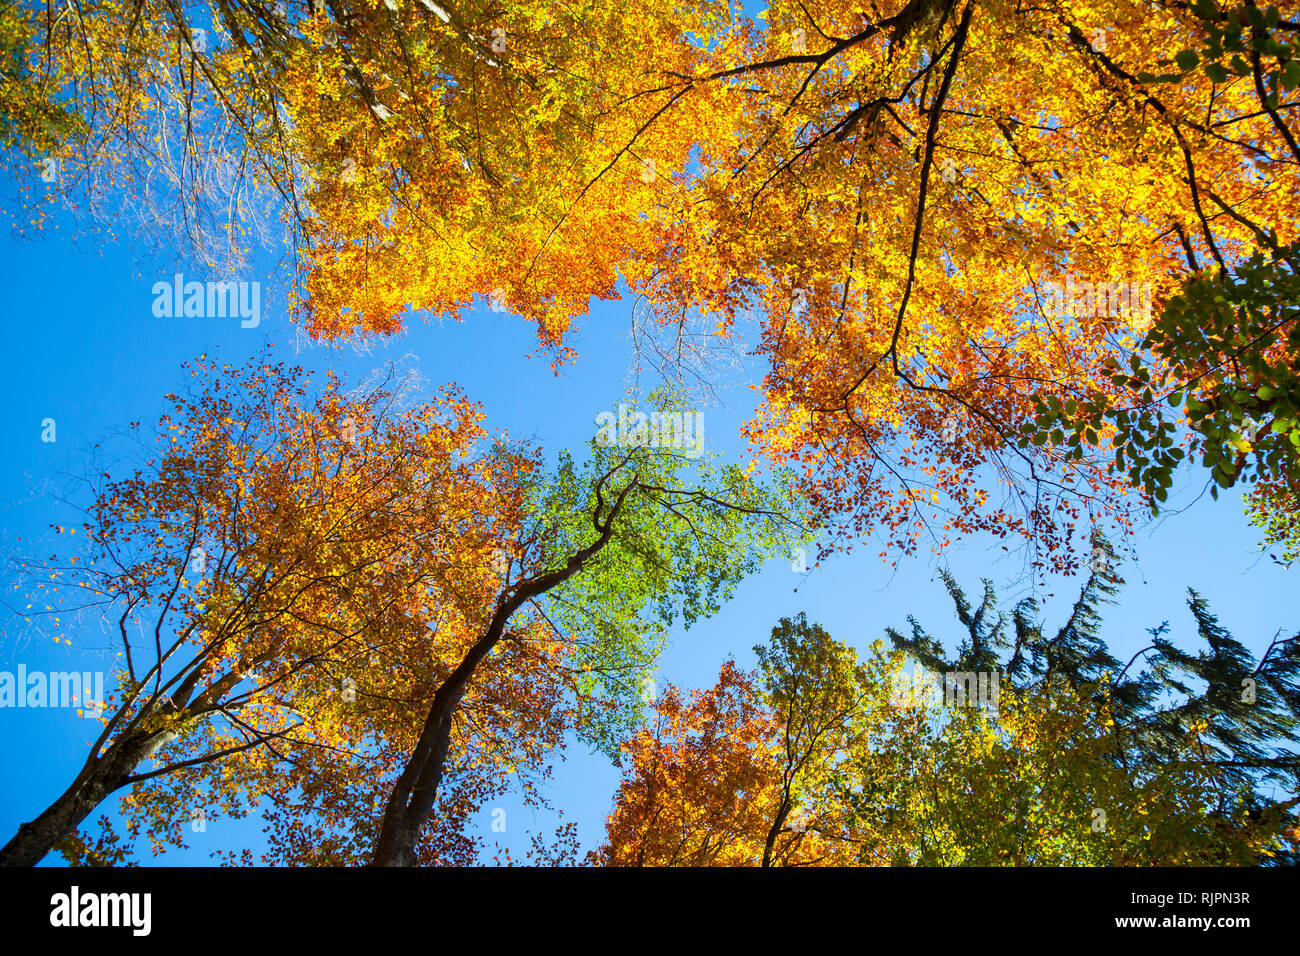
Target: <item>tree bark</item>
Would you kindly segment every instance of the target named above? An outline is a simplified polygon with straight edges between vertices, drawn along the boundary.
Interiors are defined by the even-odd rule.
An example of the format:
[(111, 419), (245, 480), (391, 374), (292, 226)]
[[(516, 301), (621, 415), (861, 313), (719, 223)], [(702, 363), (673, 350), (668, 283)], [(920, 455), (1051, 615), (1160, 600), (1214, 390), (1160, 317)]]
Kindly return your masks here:
[(590, 559), (607, 544), (612, 534), (614, 522), (627, 496), (638, 484), (635, 478), (620, 492), (603, 524), (596, 520), (597, 540), (570, 557), (563, 568), (547, 572), (522, 582), (511, 593), (509, 589), (503, 592), (486, 630), (436, 692), (420, 738), (389, 797), (370, 866), (413, 866), (419, 835), (432, 810), (450, 744), (453, 718), (478, 665), (502, 637), (512, 614), (527, 602), (561, 584), (580, 571)]
[(136, 768), (166, 742), (171, 733), (164, 732), (150, 735), (142, 735), (116, 743), (102, 756), (86, 765), (71, 786), (34, 820), (20, 825), (16, 834), (0, 851), (0, 867), (35, 866), (62, 840), (76, 831), (83, 821), (111, 794), (126, 784)]

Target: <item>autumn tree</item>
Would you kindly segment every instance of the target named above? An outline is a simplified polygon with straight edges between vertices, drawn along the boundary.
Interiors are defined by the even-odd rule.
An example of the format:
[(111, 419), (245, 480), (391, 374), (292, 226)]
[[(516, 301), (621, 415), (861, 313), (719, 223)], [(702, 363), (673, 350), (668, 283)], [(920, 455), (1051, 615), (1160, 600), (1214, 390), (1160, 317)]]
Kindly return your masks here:
[(609, 754), (639, 721), (657, 652), (674, 620), (688, 625), (717, 610), (743, 576), (787, 545), (792, 529), (785, 496), (755, 485), (742, 470), (668, 448), (652, 448), (644, 435), (625, 444), (593, 442), (591, 460), (580, 469), (565, 455), (553, 476), (533, 487), (530, 521), (503, 548), (509, 559), (503, 583), (474, 619), (474, 639), (437, 689), (418, 738), (389, 794), (372, 859), (374, 865), (409, 865), (442, 783), (446, 759), (465, 696), (494, 651), (524, 639), (523, 631), (541, 627), (572, 647), (573, 689), (587, 713), (579, 735)]
[[(290, 762), (245, 755), (167, 775), (136, 788), (123, 803), (130, 837), (145, 833), (157, 844), (175, 841), (172, 819), (158, 815), (156, 806), (222, 806), (224, 814), (261, 818), (268, 847), (260, 856), (239, 847), (219, 853), (224, 863), (302, 866), (356, 866), (370, 861), (390, 792), (419, 737), (425, 713), (470, 635), (452, 624), (453, 612), (444, 608), (435, 625), (404, 640), (393, 635), (369, 657), (350, 661), (345, 685), (351, 701), (341, 708), (341, 745), (331, 748), (296, 748)], [(512, 641), (483, 662), (457, 708), (438, 792), (430, 813), (433, 823), (422, 830), (413, 849), (413, 862), (422, 866), (478, 864), (489, 847), (475, 816), (509, 794), (534, 807), (549, 807), (545, 786), (570, 737), (583, 723), (571, 673), (571, 647), (536, 628), (520, 628)], [(425, 663), (418, 669), (394, 664), (406, 652)]]
[[(1297, 491), (1300, 487), (1295, 422), (1298, 407), (1293, 374), (1298, 344), (1295, 242), (1281, 243), (1273, 223), (1247, 210), (1228, 206), (1210, 190), (1206, 192), (1223, 213), (1252, 232), (1256, 249), (1247, 257), (1225, 258), (1217, 249), (1207, 221), (1205, 234), (1213, 261), (1201, 268), (1190, 245), (1186, 250), (1192, 273), (1168, 301), (1140, 344), (1140, 351), (1158, 355), (1163, 370), (1154, 375), (1132, 355), (1129, 368), (1110, 361), (1115, 392), (1039, 399), (1037, 418), (1020, 445), (1050, 441), (1097, 444), (1099, 435), (1110, 435), (1115, 454), (1112, 471), (1124, 472), (1151, 497), (1154, 511), (1165, 500), (1185, 444), (1211, 473), (1211, 495), (1240, 483), (1253, 484), (1247, 500), (1252, 522), (1264, 529), (1264, 546), (1283, 545), (1283, 564), (1296, 558)], [(1173, 73), (1142, 77), (1154, 85), (1184, 82), (1188, 72), (1203, 73), (1217, 84), (1253, 86), (1261, 116), (1266, 114), (1280, 139), (1272, 153), (1258, 141), (1239, 142), (1246, 166), (1262, 181), (1267, 175), (1258, 163), (1300, 165), (1300, 152), (1284, 98), (1300, 84), (1300, 60), (1293, 47), (1296, 23), (1282, 20), (1278, 8), (1248, 5), (1231, 12), (1203, 0), (1183, 8), (1200, 18), (1204, 41), (1176, 54)]]
[[(705, 142), (699, 214), (681, 221), (677, 262), (705, 261), (699, 274), (735, 276), (728, 299), (760, 289), (770, 367), (766, 403), (748, 432), (773, 458), (797, 461), (823, 511), (904, 550), (921, 535), (942, 544), (954, 533), (986, 532), (1035, 542), (1039, 559), (1061, 569), (1077, 567), (1093, 525), (1125, 523), (1127, 475), (1108, 470), (1109, 438), (1019, 445), (1019, 427), (1034, 418), (1038, 398), (1114, 394), (1108, 362), (1127, 361), (1160, 302), (1205, 263), (1244, 261), (1270, 230), (1279, 245), (1295, 240), (1289, 215), (1298, 180), (1287, 124), (1277, 125), (1252, 78), (1169, 69), (1176, 54), (1206, 38), (1205, 20), (1180, 5), (1110, 3), (1091, 7), (909, 2), (864, 17), (852, 5), (791, 4), (768, 9), (769, 28), (720, 47), (715, 80), (727, 83), (742, 124), (735, 135)], [(657, 271), (658, 280), (686, 302), (695, 289), (670, 266)], [(1142, 364), (1161, 375), (1160, 353), (1137, 350)], [(1272, 16), (1277, 30), (1294, 30), (1294, 22)]]
[[(648, 323), (670, 339), (701, 320), (722, 340), (754, 328), (769, 369), (747, 437), (769, 464), (794, 467), (817, 525), (879, 540), (895, 555), (977, 533), (1029, 544), (1036, 568), (1079, 569), (1103, 526), (1123, 533), (1138, 513), (1166, 499), (1175, 464), (1195, 449), (1219, 486), (1258, 477), (1250, 502), (1268, 540), (1295, 550), (1294, 219), (1300, 163), (1294, 128), (1296, 4), (1226, 8), (1206, 0), (1111, 0), (1085, 7), (1000, 0), (891, 0), (866, 12), (841, 0), (772, 3), (759, 24), (733, 4), (506, 5), (330, 0), (269, 4), (224, 0), (189, 9), (172, 0), (97, 0), (71, 8), (51, 2), (4, 20), (4, 49), (20, 86), (5, 89), (5, 130), (51, 130), (51, 117), (78, 116), (85, 136), (17, 140), (16, 162), (48, 147), (61, 170), (60, 194), (141, 203), (142, 217), (172, 223), (207, 260), (239, 255), (253, 232), (271, 240), (260, 207), (273, 195), (298, 254), (300, 320), (318, 337), (397, 332), (411, 310), (458, 317), (481, 295), (536, 322), (541, 342), (563, 355), (573, 319), (623, 286), (648, 304)], [(227, 754), (291, 805), (322, 813), (309, 841), (282, 817), (277, 853), (329, 861), (430, 862), (470, 852), (428, 821), (464, 819), (522, 747), (531, 762), (570, 722), (607, 750), (636, 722), (628, 675), (644, 674), (667, 619), (709, 612), (775, 532), (778, 508), (732, 470), (679, 482), (669, 456), (601, 450), (581, 477), (567, 461), (545, 479), (527, 456), (499, 450), (433, 509), (463, 540), (407, 502), (383, 532), (433, 550), (395, 549), (390, 577), (367, 586), (401, 591), (407, 654), (445, 640), (404, 678), (389, 677), (405, 660), (385, 657), (353, 738), (384, 741), (346, 772), (319, 747), (297, 758), (311, 778), (268, 778), (261, 745)], [(964, 751), (1010, 760), (1004, 737), (1069, 740), (1099, 766), (1161, 739), (1142, 732), (1112, 746), (1095, 731), (1102, 650), (1069, 641), (1010, 650), (1007, 722), (948, 719), (926, 755), (950, 782)], [(820, 758), (821, 734), (796, 732), (774, 751), (773, 802), (760, 860), (796, 860), (815, 840), (783, 829), (801, 791), (847, 759), (839, 742)], [(1255, 798), (1223, 753), (1196, 768), (1158, 749), (1159, 780), (1105, 779), (1202, 806), (1209, 786), (1246, 788), (1220, 800), (1224, 814)], [(196, 699), (158, 643), (152, 695), (129, 691), (123, 725), (144, 730), (91, 793), (134, 776), (136, 745), (159, 737), (174, 678), (182, 712)], [(1167, 721), (1140, 682), (1116, 681), (1118, 727)], [(919, 838), (875, 839), (836, 816), (836, 844), (917, 860)], [(428, 476), (396, 461), (361, 472), (383, 490), (410, 495)], [(783, 697), (822, 702), (836, 741), (858, 691)], [(161, 576), (118, 581), (106, 593), (144, 611)], [(1169, 729), (1180, 745), (1242, 719), (1221, 700), (1206, 727)], [(850, 665), (835, 654), (798, 661), (802, 680), (817, 681)], [(143, 536), (160, 504), (148, 497), (115, 519)], [(156, 779), (187, 788), (216, 765), (183, 761)], [(965, 663), (992, 667), (1000, 644), (972, 631)], [(402, 454), (425, 424), (375, 447), (376, 458)], [(345, 630), (369, 635), (380, 609), (366, 603)], [(260, 648), (295, 675), (292, 639)], [(168, 516), (160, 547), (176, 551), (185, 522)], [(1042, 797), (1042, 783), (986, 797), (991, 801)], [(1192, 668), (1199, 662), (1158, 646), (1162, 666)], [(679, 737), (715, 716), (681, 710)], [(327, 493), (317, 478), (290, 487), (306, 501)], [(226, 605), (198, 598), (186, 610), (196, 621)], [(338, 595), (321, 585), (304, 598), (332, 610)], [(238, 687), (214, 676), (204, 708)], [(930, 846), (961, 856), (964, 829)], [(464, 733), (491, 726), (503, 750)], [(931, 792), (928, 819), (952, 823)], [(1265, 731), (1250, 721), (1232, 746)]]
[(755, 865), (761, 861), (777, 804), (776, 716), (763, 706), (753, 677), (727, 661), (714, 688), (686, 693), (670, 685), (657, 700), (651, 723), (624, 746), (625, 771), (607, 827), (606, 843), (590, 856), (590, 862), (606, 866), (629, 865)]
[(879, 653), (861, 664), (853, 650), (801, 615), (778, 622), (767, 646), (757, 646), (758, 668), (746, 673), (727, 661), (714, 688), (685, 695), (671, 686), (657, 703), (654, 721), (624, 745), (625, 774), (608, 821), (606, 843), (588, 858), (597, 865), (777, 866), (852, 865), (862, 852), (863, 834), (857, 831), (841, 793), (847, 773), (874, 759), (883, 771), (888, 758), (921, 750), (925, 725), (915, 714), (895, 709), (890, 694), (902, 656)]
[(1117, 402), (1099, 394), (1082, 401), (1040, 400), (1038, 415), (1021, 443), (1082, 439), (1096, 443), (1098, 433), (1109, 432), (1114, 449), (1113, 472), (1127, 472), (1133, 484), (1144, 488), (1153, 500), (1153, 511), (1165, 500), (1186, 443), (1209, 473), (1211, 497), (1217, 498), (1220, 488), (1246, 487), (1251, 521), (1264, 531), (1264, 546), (1282, 546), (1281, 564), (1290, 564), (1298, 555), (1296, 496), (1300, 491), (1300, 437), (1296, 425), (1300, 404), (1295, 367), (1300, 348), (1300, 286), (1297, 281), (1297, 246), (1257, 254), (1233, 269), (1193, 278), (1169, 301), (1142, 344), (1162, 356), (1169, 371), (1157, 379), (1133, 357), (1126, 368), (1112, 362), (1111, 378), (1125, 398)]
[(80, 131), (82, 127), (78, 117), (66, 109), (52, 94), (52, 89), (42, 88), (42, 77), (33, 73), (29, 64), (33, 51), (33, 26), (19, 3), (6, 0), (0, 7), (0, 87), (0, 149), (23, 147), (33, 152), (48, 151), (66, 138)]
[[(457, 315), (480, 294), (536, 322), (543, 343), (564, 350), (564, 333), (593, 296), (615, 296), (621, 278), (670, 337), (702, 314), (722, 337), (754, 327), (769, 367), (762, 406), (745, 430), (762, 456), (798, 468), (811, 505), (825, 523), (879, 539), (896, 554), (981, 532), (1029, 544), (1040, 567), (1076, 570), (1094, 527), (1124, 530), (1165, 485), (1144, 483), (1134, 496), (1126, 470), (1112, 470), (1114, 429), (1047, 430), (1042, 443), (1019, 442), (1043, 402), (1126, 402), (1129, 386), (1112, 375), (1134, 355), (1154, 381), (1170, 376), (1169, 356), (1141, 339), (1156, 311), (1194, 275), (1234, 268), (1256, 251), (1293, 244), (1298, 162), (1292, 118), (1294, 3), (1265, 8), (1116, 0), (1085, 8), (1004, 0), (893, 0), (867, 13), (840, 1), (771, 4), (760, 24), (733, 6), (492, 7), (426, 2), (255, 6), (221, 2), (203, 20), (170, 3), (113, 1), (42, 29), (50, 75), (98, 78), (69, 90), (70, 103), (100, 102), (96, 162), (126, 162), (150, 147), (142, 132), (161, 115), (190, 115), (195, 97), (212, 104), (212, 120), (184, 138), (187, 152), (209, 129), (230, 135), (266, 187), (275, 189), (301, 246), (303, 319), (317, 336), (396, 330), (409, 309)], [(139, 64), (165, 51), (164, 89), (145, 89)], [(184, 38), (211, 29), (203, 50)]]
[[(29, 564), (37, 584), (23, 617), (62, 642), (96, 617), (107, 623), (116, 645), (116, 687), (104, 703), (101, 731), (77, 776), (62, 795), (11, 839), (2, 853), (5, 864), (33, 864), (67, 837), (108, 795), (160, 780), (189, 781), (206, 770), (222, 787), (200, 806), (231, 806), (241, 783), (256, 777), (248, 768), (273, 765), (284, 774), (326, 752), (349, 751), (382, 734), (386, 726), (423, 706), (419, 692), (465, 639), (452, 609), (490, 578), (492, 548), (516, 522), (523, 500), (519, 478), (536, 464), (526, 455), (482, 449), (481, 413), (453, 388), (402, 412), (391, 388), (346, 396), (332, 378), (311, 398), (302, 372), (264, 358), (237, 369), (204, 358), (188, 366), (193, 390), (172, 396), (153, 443), (142, 438), (149, 460), (131, 476), (100, 481), (77, 541), (63, 557)], [(178, 831), (198, 801), (169, 802), (165, 786), (145, 806), (152, 833)], [(387, 699), (390, 712), (353, 703), (364, 694)], [(524, 762), (527, 756), (501, 750), (501, 761)]]
[(265, 796), (272, 861), (299, 863), (469, 863), (480, 846), (462, 831), (486, 799), (514, 788), (537, 802), (553, 755), (571, 731), (609, 752), (640, 718), (646, 679), (671, 626), (715, 612), (742, 576), (789, 541), (788, 499), (694, 449), (651, 448), (646, 434), (597, 445), (585, 466), (562, 454), (554, 471), (539, 471), (540, 452), (486, 440), (478, 410), (452, 388), (419, 405), (385, 386), (347, 396), (333, 379), (310, 398), (302, 372), (260, 360), (237, 370), (202, 359), (191, 370), (197, 392), (172, 396), (149, 460), (130, 478), (104, 481), (86, 518), (89, 546), (63, 559), (32, 564), (40, 615), (58, 640), (90, 617), (111, 622), (122, 664), (99, 738), (69, 789), (8, 843), (5, 862), (30, 865), (61, 844), (75, 860), (122, 860), (121, 834), (70, 836), (102, 800), (123, 788), (128, 837), (147, 836), (155, 850), (182, 841), (187, 812), (246, 814)]
[(633, 434), (628, 444), (595, 442), (591, 460), (581, 467), (562, 454), (554, 471), (518, 474), (519, 502), (512, 521), (498, 526), (487, 551), (466, 553), (465, 564), (481, 573), (424, 596), (405, 633), (393, 633), (351, 664), (355, 703), (340, 710), (344, 746), (296, 750), (289, 766), (254, 754), (161, 777), (132, 795), (128, 809), (133, 834), (159, 827), (153, 807), (221, 800), (231, 807), (231, 779), (240, 780), (237, 792), (272, 796), (260, 807), (272, 848), (265, 861), (294, 864), (468, 864), (476, 859), (482, 843), (466, 832), (472, 814), (489, 799), (510, 790), (539, 806), (546, 802), (541, 787), (569, 733), (609, 754), (640, 722), (656, 657), (675, 621), (689, 624), (717, 610), (742, 576), (786, 543), (793, 528), (782, 496), (754, 485), (739, 469), (682, 451), (649, 447)]
[(216, 2), (188, 7), (171, 0), (91, 0), (72, 18), (54, 4), (31, 16), (37, 76), (88, 120), (91, 135), (62, 154), (67, 192), (101, 205), (141, 198), (211, 258), (243, 250), (218, 248), (222, 227), (233, 241), (280, 243), (264, 224), (263, 197), (275, 197), (301, 272), (301, 319), (314, 336), (395, 331), (410, 308), (457, 316), (482, 295), (537, 322), (542, 342), (557, 349), (573, 317), (585, 313), (591, 296), (613, 296), (624, 256), (649, 254), (642, 219), (656, 201), (656, 183), (683, 172), (693, 145), (689, 128), (641, 128), (678, 98), (643, 82), (648, 72), (690, 72), (699, 52), (691, 36), (707, 37), (729, 12), (710, 4), (647, 3), (628, 8), (591, 3), (483, 5), (410, 0), (286, 0), (280, 3)]

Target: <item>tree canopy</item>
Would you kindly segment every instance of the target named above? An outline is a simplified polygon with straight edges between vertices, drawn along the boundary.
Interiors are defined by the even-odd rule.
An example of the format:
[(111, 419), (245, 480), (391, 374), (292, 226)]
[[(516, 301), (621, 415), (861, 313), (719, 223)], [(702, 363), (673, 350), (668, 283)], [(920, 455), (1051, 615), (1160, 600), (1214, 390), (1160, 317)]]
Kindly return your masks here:
[[(525, 320), (555, 368), (580, 359), (578, 328), (597, 299), (633, 301), (634, 345), (665, 361), (645, 405), (661, 421), (688, 421), (714, 354), (752, 345), (754, 406), (738, 433), (749, 462), (607, 423), (579, 450), (509, 440), (455, 383), (427, 392), (391, 377), (353, 389), (263, 353), (239, 367), (202, 355), (185, 372), (135, 471), (93, 478), (81, 526), (56, 526), (57, 554), (25, 559), (31, 625), (67, 642), (86, 621), (108, 632), (117, 661), (98, 736), (69, 787), (0, 849), (0, 862), (32, 865), (57, 848), (74, 863), (124, 863), (133, 844), (184, 845), (188, 808), (265, 817), (269, 863), (345, 865), (468, 864), (485, 850), (468, 820), (505, 792), (542, 807), (557, 756), (577, 741), (623, 770), (603, 845), (586, 858), (599, 865), (1257, 864), (1294, 858), (1300, 634), (1251, 652), (1189, 591), (1196, 641), (1175, 641), (1166, 623), (1126, 662), (1102, 638), (1103, 609), (1120, 594), (1116, 558), (1141, 522), (1168, 509), (1177, 478), (1238, 492), (1263, 545), (1282, 566), (1300, 557), (1299, 4), (1294, 0), (881, 0), (777, 0), (755, 13), (738, 0), (622, 3), (462, 0), (0, 0), (0, 158), (20, 192), (11, 214), (21, 234), (59, 224), (144, 232), (223, 277), (245, 276), (259, 251), (283, 253), (296, 329), (321, 345), (392, 343), (422, 319), (474, 321), (481, 305)], [(1029, 577), (1080, 575), (1079, 598), (1054, 633), (1035, 597), (1002, 611), (992, 580), (975, 601), (942, 571), (962, 632), (948, 645), (911, 616), (863, 653), (804, 614), (782, 618), (748, 670), (729, 661), (711, 689), (657, 688), (656, 663), (670, 636), (722, 611), (748, 575), (792, 547), (817, 548), (815, 562), (867, 547), (891, 563), (935, 558), (955, 543), (1021, 553)], [(82, 827), (115, 794), (126, 826)], [(565, 829), (540, 859), (573, 859), (577, 838)]]
[(685, 695), (671, 688), (658, 703), (654, 720), (625, 746), (625, 768), (603, 845), (590, 859), (601, 865), (923, 865), (1239, 865), (1290, 861), (1300, 838), (1295, 819), (1300, 635), (1274, 640), (1258, 660), (1220, 624), (1194, 591), (1187, 602), (1204, 650), (1184, 651), (1166, 637), (1167, 623), (1152, 630), (1153, 642), (1126, 664), (1112, 657), (1099, 636), (1102, 606), (1115, 591), (1114, 577), (1098, 573), (1086, 583), (1067, 621), (1055, 633), (1045, 632), (1032, 598), (1001, 614), (990, 582), (976, 606), (950, 576), (944, 579), (964, 632), (953, 656), (913, 618), (909, 635), (890, 628), (865, 661), (803, 615), (778, 622), (752, 673), (726, 663), (714, 688)]

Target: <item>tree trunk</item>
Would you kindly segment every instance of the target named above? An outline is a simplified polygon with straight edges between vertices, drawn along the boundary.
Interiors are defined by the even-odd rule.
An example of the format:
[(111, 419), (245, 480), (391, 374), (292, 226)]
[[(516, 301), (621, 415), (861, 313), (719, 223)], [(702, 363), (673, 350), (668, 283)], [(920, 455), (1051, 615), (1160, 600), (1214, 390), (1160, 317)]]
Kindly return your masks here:
[(436, 693), (420, 738), (389, 798), (380, 832), (371, 861), (371, 866), (412, 866), (415, 862), (415, 850), (419, 835), (433, 807), (450, 743), (453, 716), (468, 688), (469, 682), (478, 665), (504, 633), (505, 624), (522, 600), (512, 599), (500, 607), (484, 636), (479, 639)]
[(380, 833), (369, 866), (412, 866), (415, 861), (415, 851), (420, 832), (432, 811), (450, 743), (453, 716), (468, 689), (469, 683), (478, 665), (502, 637), (513, 613), (530, 600), (563, 583), (583, 569), (587, 562), (607, 544), (613, 531), (613, 525), (628, 495), (638, 485), (634, 479), (619, 494), (603, 524), (596, 520), (597, 540), (570, 557), (563, 568), (547, 572), (504, 591), (486, 630), (436, 692), (420, 738), (394, 787), (386, 805)]
[(87, 779), (76, 782), (62, 795), (34, 820), (20, 825), (16, 834), (0, 852), (0, 866), (33, 866), (46, 856), (58, 843), (78, 828), (83, 820), (112, 792), (122, 784), (107, 779), (103, 773), (96, 772)]
[(766, 837), (761, 866), (766, 868), (772, 866), (776, 841), (788, 815), (791, 806), (788, 794), (782, 796), (776, 816), (770, 827)]
[[(432, 808), (441, 779), (443, 765), (450, 743), (452, 716), (464, 693), (463, 689), (441, 707), (436, 699), (420, 742), (428, 747), (417, 746), (416, 751), (390, 797), (379, 837), (376, 843), (371, 866), (415, 866), (415, 848), (422, 828)], [(412, 771), (415, 783), (407, 781), (408, 774)]]
[(34, 820), (20, 825), (16, 834), (0, 851), (0, 867), (35, 866), (62, 840), (76, 831), (82, 822), (111, 794), (126, 784), (136, 767), (151, 755), (173, 735), (168, 733), (144, 735), (114, 744), (106, 753), (86, 766), (71, 786)]

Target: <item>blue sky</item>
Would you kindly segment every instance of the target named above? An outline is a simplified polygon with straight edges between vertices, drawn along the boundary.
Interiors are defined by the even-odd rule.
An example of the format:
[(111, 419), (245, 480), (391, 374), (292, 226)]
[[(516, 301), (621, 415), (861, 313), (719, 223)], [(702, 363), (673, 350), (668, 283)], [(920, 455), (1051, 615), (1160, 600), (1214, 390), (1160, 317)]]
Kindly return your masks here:
[[(284, 315), (287, 275), (267, 256), (238, 278), (262, 282), (262, 321), (257, 329), (242, 329), (237, 318), (155, 318), (151, 285), (182, 269), (190, 279), (219, 278), (155, 253), (150, 245), (74, 235), (65, 227), (33, 237), (2, 237), (7, 318), (0, 391), (0, 435), (5, 451), (0, 477), (0, 544), (41, 542), (50, 523), (67, 523), (72, 514), (57, 496), (91, 458), (95, 443), (108, 442), (131, 421), (153, 422), (163, 409), (163, 395), (181, 383), (181, 362), (206, 352), (237, 363), (271, 341), (279, 354), (317, 371), (330, 367), (351, 383), (392, 360), (415, 367), (431, 389), (453, 381), (486, 408), (489, 427), (540, 442), (551, 454), (567, 446), (580, 455), (600, 411), (615, 408), (629, 386), (631, 301), (597, 302), (573, 341), (579, 357), (555, 375), (545, 357), (527, 358), (536, 343), (532, 327), (520, 319), (482, 309), (464, 322), (415, 322), (407, 333), (362, 355), (351, 349), (315, 347), (294, 355), (295, 332)], [(747, 665), (777, 619), (802, 611), (860, 649), (914, 613), (937, 635), (955, 643), (960, 635), (934, 559), (926, 555), (889, 567), (869, 544), (802, 577), (785, 561), (772, 561), (715, 617), (676, 637), (662, 660), (661, 677), (690, 688), (710, 685), (727, 656)], [(1198, 647), (1184, 598), (1188, 586), (1203, 592), (1226, 625), (1258, 654), (1279, 629), (1295, 629), (1294, 572), (1284, 572), (1260, 555), (1234, 494), (1214, 503), (1207, 494), (1185, 511), (1143, 529), (1136, 540), (1138, 561), (1125, 563), (1122, 603), (1108, 612), (1104, 636), (1121, 659), (1143, 646), (1144, 630), (1168, 619), (1174, 639), (1186, 647)], [(0, 841), (42, 810), (70, 782), (87, 751), (93, 725), (65, 709), (0, 709)], [(598, 846), (618, 776), (606, 759), (574, 745), (558, 768), (550, 799), (578, 828), (584, 850)], [(0, 670), (107, 669), (106, 638), (95, 632), (76, 635), (71, 648), (37, 640), (8, 625), (0, 636)], [(1030, 592), (1019, 557), (974, 541), (956, 546), (941, 559), (972, 592), (986, 576), (1004, 589), (1004, 607)], [(747, 454), (737, 428), (753, 407), (761, 369), (752, 359), (722, 392), (723, 405), (703, 409), (710, 448), (740, 460)], [(257, 822), (215, 821), (192, 839), (192, 848), (141, 862), (205, 864), (210, 850), (262, 845)], [(520, 853), (531, 830), (551, 831), (557, 819), (505, 801), (507, 832), (491, 833), (491, 806), (481, 814), (482, 833)], [(1080, 582), (1058, 578), (1047, 581), (1049, 626), (1059, 623)], [(1188, 504), (1201, 489), (1201, 475), (1187, 470), (1171, 505)], [(57, 442), (41, 442), (42, 420), (56, 420)], [(15, 183), (0, 180), (0, 195), (13, 196)]]

